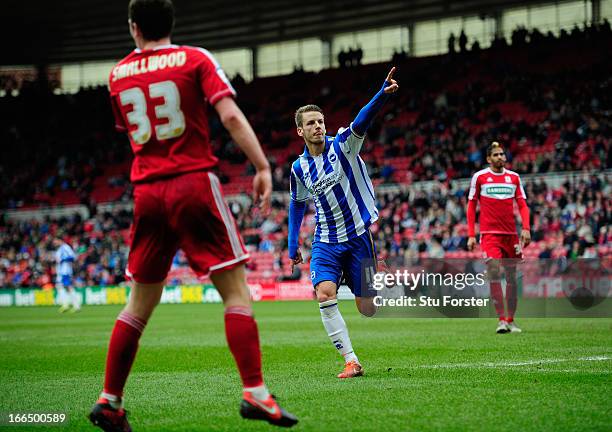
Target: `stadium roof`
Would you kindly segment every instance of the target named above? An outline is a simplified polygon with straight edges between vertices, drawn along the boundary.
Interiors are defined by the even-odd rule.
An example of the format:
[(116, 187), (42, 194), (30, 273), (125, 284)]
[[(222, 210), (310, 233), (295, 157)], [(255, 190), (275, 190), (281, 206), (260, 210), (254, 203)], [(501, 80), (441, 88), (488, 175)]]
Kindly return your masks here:
[[(444, 16), (494, 12), (504, 7), (543, 1), (507, 0), (470, 0), (460, 1), (438, 0), (328, 0), (311, 2), (290, 0), (256, 0), (232, 2), (225, 0), (175, 0), (177, 15), (177, 26), (173, 38), (175, 43), (199, 45), (214, 50), (250, 46), (277, 41), (311, 37), (323, 37), (337, 33), (409, 23), (418, 20)], [(43, 64), (120, 58), (134, 47), (127, 30), (127, 0), (69, 0), (55, 1), (35, 0), (31, 2), (11, 0), (3, 3), (2, 14), (4, 18), (0, 31), (9, 48), (0, 57), (0, 64)]]

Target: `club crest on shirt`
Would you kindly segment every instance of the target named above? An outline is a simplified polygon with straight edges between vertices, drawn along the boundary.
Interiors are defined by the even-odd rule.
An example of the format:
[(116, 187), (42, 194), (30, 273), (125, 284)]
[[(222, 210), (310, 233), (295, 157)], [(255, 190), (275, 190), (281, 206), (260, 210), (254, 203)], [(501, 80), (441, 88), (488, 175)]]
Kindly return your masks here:
[(505, 176), (505, 182), (507, 183), (511, 183), (512, 181), (510, 176)]
[(335, 153), (331, 153), (329, 156), (329, 161), (333, 163), (337, 160), (337, 157)]

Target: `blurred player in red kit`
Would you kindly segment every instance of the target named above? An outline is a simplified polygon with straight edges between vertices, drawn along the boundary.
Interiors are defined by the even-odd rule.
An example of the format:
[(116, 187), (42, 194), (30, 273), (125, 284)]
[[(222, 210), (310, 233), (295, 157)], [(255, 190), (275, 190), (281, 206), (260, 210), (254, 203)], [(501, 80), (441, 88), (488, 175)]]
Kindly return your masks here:
[[(502, 146), (497, 142), (493, 142), (487, 149), (487, 161), (491, 166), (474, 174), (471, 181), (468, 198), (467, 215), (469, 237), (467, 246), (469, 250), (473, 250), (476, 243), (475, 233), (476, 201), (480, 200), (480, 223), (481, 245), (487, 264), (487, 271), (490, 283), (492, 297), (499, 320), (497, 333), (522, 332), (514, 321), (517, 304), (517, 288), (516, 265), (522, 258), (522, 249), (530, 243), (529, 209), (526, 203), (526, 196), (519, 175), (515, 172), (505, 169), (506, 157)], [(516, 231), (513, 204), (516, 198), (522, 222), (522, 229), (519, 240)], [(506, 293), (507, 313), (504, 313), (504, 298), (501, 285), (501, 270), (500, 262), (502, 258), (506, 279)]]
[(193, 270), (200, 276), (209, 274), (225, 304), (225, 331), (229, 347), (237, 364), (244, 388), (240, 411), (244, 418), (265, 420), (279, 426), (291, 426), (298, 422), (295, 417), (281, 408), (270, 394), (262, 379), (260, 347), (257, 326), (253, 317), (244, 268), (248, 256), (235, 222), (223, 196), (218, 178), (210, 171), (217, 163), (210, 144), (207, 111), (209, 105), (216, 109), (225, 128), (256, 168), (253, 184), (254, 199), (261, 201), (262, 212), (269, 209), (272, 188), (270, 168), (254, 132), (234, 100), (235, 92), (223, 71), (210, 53), (202, 48), (172, 45), (170, 39), (174, 21), (174, 9), (171, 0), (131, 0), (129, 4), (129, 29), (137, 48), (114, 67), (109, 78), (110, 94), (117, 128), (128, 133), (134, 156), (130, 177), (134, 185), (134, 216), (130, 251), (126, 273), (134, 280), (129, 302), (117, 319), (110, 339), (103, 390), (90, 415), (91, 422), (107, 431), (131, 431), (123, 406), (124, 387), (137, 351), (139, 340), (148, 320), (159, 301), (171, 262), (178, 248), (183, 249)]

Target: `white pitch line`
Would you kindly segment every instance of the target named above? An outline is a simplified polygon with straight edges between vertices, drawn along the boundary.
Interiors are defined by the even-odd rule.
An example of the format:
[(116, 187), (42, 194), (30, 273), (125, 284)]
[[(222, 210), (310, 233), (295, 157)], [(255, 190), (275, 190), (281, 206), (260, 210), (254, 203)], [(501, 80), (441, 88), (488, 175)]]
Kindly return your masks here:
[(581, 361), (602, 361), (611, 360), (612, 357), (604, 356), (591, 356), (589, 357), (585, 357), (570, 359), (548, 359), (532, 360), (517, 362), (500, 362), (496, 363), (492, 362), (478, 363), (456, 363), (433, 365), (422, 365), (416, 367), (420, 368), (434, 369), (445, 368), (498, 368), (518, 366), (525, 366), (543, 364), (548, 364)]
[(610, 358), (606, 356), (590, 356), (592, 357), (587, 357), (581, 358), (578, 360), (591, 361), (602, 361), (609, 360)]

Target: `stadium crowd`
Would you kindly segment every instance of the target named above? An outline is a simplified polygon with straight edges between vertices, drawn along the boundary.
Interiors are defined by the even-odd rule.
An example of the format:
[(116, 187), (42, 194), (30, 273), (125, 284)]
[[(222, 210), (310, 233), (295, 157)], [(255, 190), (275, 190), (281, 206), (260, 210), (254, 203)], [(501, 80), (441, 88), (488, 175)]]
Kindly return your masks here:
[[(369, 138), (362, 153), (369, 165), (371, 176), (378, 183), (409, 183), (419, 180), (466, 178), (485, 164), (484, 149), (493, 138), (505, 144), (514, 169), (522, 174), (577, 170), (595, 170), (612, 167), (611, 97), (609, 75), (612, 60), (607, 51), (612, 39), (609, 23), (561, 33), (558, 37), (536, 31), (516, 30), (511, 46), (497, 38), (489, 49), (424, 58), (399, 57), (398, 80), (410, 84), (388, 104), (369, 130)], [(130, 195), (128, 176), (131, 153), (126, 136), (115, 132), (106, 88), (84, 89), (74, 95), (55, 95), (42, 83), (23, 86), (19, 95), (0, 98), (0, 138), (4, 144), (0, 150), (4, 162), (0, 168), (0, 179), (5, 186), (0, 192), (0, 208), (81, 203), (92, 206), (101, 201), (128, 200)], [(238, 101), (256, 130), (274, 165), (276, 190), (287, 190), (289, 164), (302, 150), (303, 144), (295, 133), (292, 116), (295, 108), (309, 101), (324, 107), (329, 134), (347, 124), (364, 102), (386, 64), (356, 66), (350, 70), (328, 69), (317, 74), (298, 71), (288, 76), (257, 79), (249, 83), (237, 80)], [(221, 179), (235, 183), (236, 177), (247, 178), (253, 172), (214, 114), (210, 126), (215, 152), (224, 163), (220, 169)]]
[[(610, 179), (604, 170), (612, 168), (612, 135), (609, 48), (612, 38), (609, 22), (562, 33), (558, 36), (517, 28), (510, 43), (497, 37), (489, 49), (463, 49), (441, 56), (418, 59), (396, 54), (400, 82), (409, 83), (387, 106), (371, 127), (362, 153), (379, 194), (380, 220), (374, 229), (381, 256), (425, 254), (434, 258), (466, 249), (465, 185), (458, 187), (450, 180), (467, 178), (486, 165), (484, 149), (494, 139), (505, 144), (511, 168), (521, 174), (579, 171), (586, 173), (560, 185), (549, 183), (546, 176), (526, 182), (534, 247), (541, 258), (562, 254), (574, 258), (609, 253), (612, 239)], [(106, 87), (84, 89), (73, 95), (55, 95), (44, 81), (22, 85), (18, 97), (10, 93), (0, 99), (0, 133), (2, 162), (0, 166), (0, 206), (5, 209), (81, 202), (88, 206), (92, 219), (83, 220), (78, 216), (56, 220), (17, 222), (0, 219), (0, 286), (49, 286), (53, 284), (53, 236), (65, 238), (78, 255), (75, 272), (77, 286), (106, 285), (124, 282), (131, 213), (126, 210), (97, 214), (97, 201), (130, 201), (131, 189), (128, 178), (131, 151), (125, 135), (115, 133)], [(268, 219), (240, 200), (230, 203), (251, 252), (273, 256), (275, 273), (290, 277), (286, 254), (289, 165), (302, 150), (304, 144), (296, 135), (292, 117), (296, 107), (310, 101), (324, 107), (329, 134), (352, 119), (387, 65), (379, 64), (309, 73), (299, 69), (289, 76), (257, 79), (249, 83), (236, 79), (239, 102), (257, 132), (273, 165), (274, 190), (281, 192)], [(250, 184), (251, 167), (213, 114), (210, 124), (213, 147), (221, 161), (219, 173), (227, 188)], [(308, 252), (315, 219), (310, 212), (302, 228), (303, 251)], [(426, 190), (410, 185), (420, 180), (434, 180), (435, 186)], [(187, 267), (181, 252), (175, 257), (175, 267)], [(258, 259), (250, 262), (251, 275), (257, 274)]]
[[(55, 220), (16, 222), (3, 221), (0, 227), (0, 287), (52, 286), (54, 280), (54, 261), (52, 240), (55, 235), (66, 240), (76, 252), (75, 281), (77, 286), (111, 285), (123, 282), (128, 250), (130, 214), (127, 210), (99, 213), (87, 221), (77, 216)], [(545, 176), (525, 182), (525, 187), (531, 212), (532, 237), (540, 258), (564, 256), (569, 258), (590, 257), (612, 253), (612, 179), (610, 175), (597, 175), (569, 179), (557, 186), (547, 183)], [(442, 258), (446, 253), (464, 250), (467, 241), (466, 206), (466, 188), (449, 186), (449, 182), (441, 182), (427, 191), (405, 186), (400, 192), (379, 193), (380, 220), (373, 229), (381, 259), (401, 255), (413, 258), (424, 256)], [(234, 201), (229, 205), (236, 218), (248, 249), (257, 255), (266, 254), (274, 257), (274, 268), (281, 277), (291, 278), (287, 257), (287, 199), (279, 199), (274, 201), (272, 213), (266, 219), (254, 208)], [(310, 207), (301, 232), (302, 249), (306, 258), (310, 249), (315, 217)], [(184, 255), (179, 252), (174, 261), (174, 268), (188, 267)], [(252, 260), (247, 269), (257, 271), (258, 260)]]
[(131, 213), (123, 210), (111, 213), (99, 214), (88, 220), (83, 220), (77, 213), (68, 218), (36, 220), (15, 223), (5, 222), (0, 225), (0, 286), (32, 286), (51, 287), (55, 282), (55, 249), (53, 245), (53, 238), (58, 237), (67, 242), (74, 250), (77, 257), (74, 266), (75, 286), (109, 285), (123, 282), (129, 246), (127, 234), (131, 221)]

